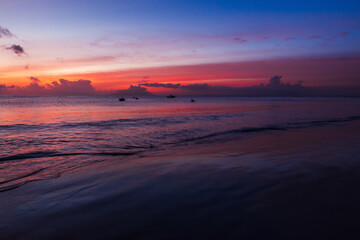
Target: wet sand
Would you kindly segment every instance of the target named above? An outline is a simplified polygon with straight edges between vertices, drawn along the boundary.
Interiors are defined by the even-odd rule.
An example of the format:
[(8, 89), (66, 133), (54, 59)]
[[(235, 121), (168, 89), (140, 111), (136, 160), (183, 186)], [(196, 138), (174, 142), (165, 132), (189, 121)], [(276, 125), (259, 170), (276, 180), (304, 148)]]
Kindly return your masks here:
[(120, 159), (114, 158), (63, 174), (58, 178), (41, 181), (32, 182), (15, 189), (0, 193), (0, 239), (359, 239), (360, 233), (358, 226), (360, 219), (360, 192), (358, 191), (360, 182), (360, 125), (358, 120), (334, 125), (250, 135), (234, 141), (198, 145), (194, 148), (184, 147), (159, 151), (151, 157), (130, 156)]

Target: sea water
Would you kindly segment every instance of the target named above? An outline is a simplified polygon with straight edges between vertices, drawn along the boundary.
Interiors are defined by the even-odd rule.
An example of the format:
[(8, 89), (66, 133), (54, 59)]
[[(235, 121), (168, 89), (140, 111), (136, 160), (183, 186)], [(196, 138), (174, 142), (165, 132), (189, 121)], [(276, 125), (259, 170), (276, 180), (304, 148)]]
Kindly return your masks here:
[[(69, 97), (0, 97), (0, 200), (0, 229), (12, 236), (22, 237), (33, 230), (19, 231), (24, 227), (21, 222), (27, 222), (32, 229), (46, 225), (49, 215), (71, 209), (90, 214), (83, 224), (79, 223), (82, 215), (56, 215), (60, 222), (53, 223), (57, 230), (51, 231), (51, 225), (37, 231), (31, 238), (68, 236), (65, 232), (88, 238), (98, 236), (93, 232), (81, 233), (74, 229), (91, 226), (108, 231), (109, 239), (118, 236), (131, 236), (155, 238), (163, 236), (165, 240), (172, 231), (178, 232), (178, 237), (242, 237), (257, 236), (256, 227), (281, 239), (281, 232), (272, 222), (285, 224), (288, 218), (297, 218), (301, 222), (305, 217), (287, 210), (286, 217), (282, 218), (285, 213), (279, 210), (294, 200), (287, 193), (300, 184), (297, 179), (312, 179), (311, 184), (320, 184), (324, 172), (333, 174), (333, 167), (351, 166), (360, 160), (357, 150), (359, 145), (360, 98), (249, 98), (227, 97), (197, 97), (193, 103), (190, 97), (177, 97), (173, 100), (158, 96), (154, 97), (127, 98), (126, 102), (121, 102), (114, 96)], [(330, 208), (336, 206), (329, 203), (326, 196), (320, 197), (319, 203)], [(275, 191), (266, 192), (274, 186), (282, 186), (277, 194), (282, 201), (276, 201)], [(300, 185), (299, 192), (317, 196), (308, 186), (302, 190)], [(355, 201), (341, 190), (334, 186), (334, 191)], [(306, 203), (309, 211), (317, 211), (312, 204)], [(280, 213), (274, 217), (277, 221), (269, 220), (269, 214)], [(254, 204), (254, 195), (264, 199)], [(161, 225), (164, 225), (166, 235), (161, 235)], [(264, 208), (264, 219), (258, 215)], [(336, 185), (336, 178), (327, 182)], [(219, 225), (218, 220), (224, 221), (224, 225)], [(34, 216), (38, 223), (30, 221)], [(119, 229), (108, 228), (112, 224)], [(90, 208), (92, 203), (99, 208)], [(272, 202), (273, 208), (265, 204)], [(314, 220), (322, 214), (316, 213)], [(102, 219), (98, 223), (93, 218)], [(171, 222), (167, 229), (166, 222)]]

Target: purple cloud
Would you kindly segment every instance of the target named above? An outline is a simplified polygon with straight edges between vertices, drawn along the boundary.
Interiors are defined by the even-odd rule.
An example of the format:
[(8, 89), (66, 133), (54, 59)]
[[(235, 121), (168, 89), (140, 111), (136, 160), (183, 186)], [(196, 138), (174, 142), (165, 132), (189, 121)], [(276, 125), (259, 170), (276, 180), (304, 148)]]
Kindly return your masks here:
[(293, 37), (289, 37), (287, 38), (286, 38), (283, 40), (287, 42), (295, 40), (297, 38)]
[(6, 48), (7, 49), (12, 51), (19, 56), (24, 55), (22, 54), (26, 54), (24, 50), (20, 45), (15, 45), (15, 44), (11, 46)]
[(224, 96), (299, 96), (305, 93), (307, 88), (303, 87), (300, 81), (294, 84), (286, 83), (281, 82), (281, 76), (275, 76), (270, 79), (268, 84), (261, 84), (256, 86), (246, 87), (217, 86), (212, 86), (206, 83), (200, 84), (191, 84), (187, 85), (175, 84), (151, 83), (141, 84), (142, 86), (155, 87), (161, 87), (166, 88), (177, 89), (181, 90), (181, 95), (201, 95)]
[(127, 89), (123, 90), (119, 90), (115, 93), (116, 95), (125, 96), (148, 96), (153, 95), (150, 92), (149, 93), (145, 87), (141, 87), (140, 84), (137, 86), (129, 85), (131, 86)]
[(175, 89), (180, 88), (180, 83), (176, 84), (166, 83), (167, 84), (161, 83), (142, 83), (144, 84), (139, 84), (141, 85), (149, 87), (156, 87), (171, 88)]
[(93, 88), (91, 80), (82, 80), (82, 79), (74, 81), (63, 79), (57, 80), (59, 81), (54, 81), (49, 84), (42, 85), (38, 84), (42, 81), (35, 77), (30, 77), (31, 84), (23, 87), (15, 86), (9, 86), (3, 85), (5, 84), (0, 85), (0, 94), (7, 95), (23, 95), (27, 96), (32, 95), (41, 95), (39, 96), (48, 95), (91, 95), (100, 94)]
[(254, 97), (287, 97), (318, 96), (359, 96), (360, 91), (359, 87), (304, 87), (301, 81), (292, 84), (282, 82), (282, 76), (273, 76), (267, 84), (260, 83), (262, 84), (246, 87), (236, 87), (217, 85), (219, 86), (213, 86), (206, 83), (198, 84), (191, 84), (187, 85), (175, 84), (148, 83), (147, 85), (154, 87), (166, 87), (176, 89), (179, 95), (200, 96), (231, 96)]
[(246, 42), (248, 41), (239, 37), (236, 37), (232, 40), (236, 41), (236, 42), (241, 44)]
[(30, 76), (32, 77), (29, 78), (32, 84), (36, 84), (40, 83), (40, 80), (38, 78)]
[(51, 84), (46, 84), (46, 88), (48, 92), (54, 95), (92, 95), (96, 93), (91, 81), (89, 80), (82, 80), (82, 79), (75, 81), (71, 81), (64, 79), (59, 79), (61, 80), (51, 82)]

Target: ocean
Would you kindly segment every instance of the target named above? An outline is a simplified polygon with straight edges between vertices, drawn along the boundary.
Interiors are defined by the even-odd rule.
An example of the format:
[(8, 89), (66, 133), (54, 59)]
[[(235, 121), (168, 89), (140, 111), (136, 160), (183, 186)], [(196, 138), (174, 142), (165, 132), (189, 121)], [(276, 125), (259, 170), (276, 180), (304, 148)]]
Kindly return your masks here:
[(360, 192), (358, 188), (360, 180), (360, 98), (251, 98), (229, 97), (196, 97), (193, 103), (190, 97), (177, 97), (173, 99), (158, 96), (154, 97), (127, 98), (126, 102), (121, 102), (114, 96), (96, 97), (0, 97), (0, 239), (60, 239), (69, 238), (92, 239), (325, 239), (348, 239), (360, 236), (357, 224), (360, 220)]

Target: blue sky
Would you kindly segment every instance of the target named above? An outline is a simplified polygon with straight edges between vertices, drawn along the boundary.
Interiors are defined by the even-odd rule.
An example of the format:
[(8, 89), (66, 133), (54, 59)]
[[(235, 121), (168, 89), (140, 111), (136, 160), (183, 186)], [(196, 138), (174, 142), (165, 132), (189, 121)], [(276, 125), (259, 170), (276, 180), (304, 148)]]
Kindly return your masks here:
[[(326, 58), (358, 58), (360, 48), (360, 1), (354, 1), (248, 1), (220, 0), (212, 1), (138, 0), (126, 1), (104, 0), (0, 0), (0, 26), (11, 31), (16, 37), (0, 38), (1, 51), (0, 66), (7, 71), (0, 79), (10, 78), (17, 83), (27, 75), (45, 76), (50, 79), (62, 75), (81, 76), (85, 73), (108, 72), (150, 67), (160, 67), (270, 60)], [(26, 53), (20, 57), (9, 51), (13, 45), (22, 46)], [(21, 66), (28, 66), (20, 72)], [(101, 79), (91, 79), (97, 83)]]

